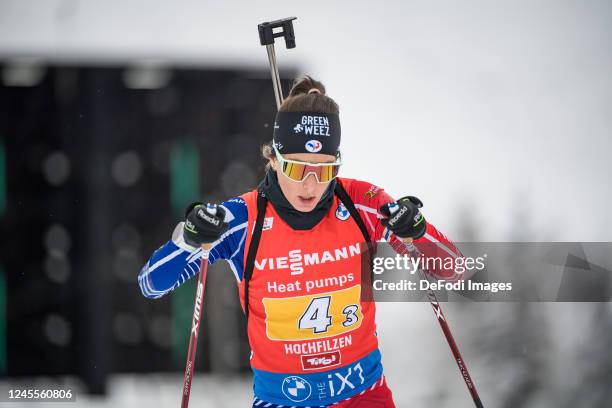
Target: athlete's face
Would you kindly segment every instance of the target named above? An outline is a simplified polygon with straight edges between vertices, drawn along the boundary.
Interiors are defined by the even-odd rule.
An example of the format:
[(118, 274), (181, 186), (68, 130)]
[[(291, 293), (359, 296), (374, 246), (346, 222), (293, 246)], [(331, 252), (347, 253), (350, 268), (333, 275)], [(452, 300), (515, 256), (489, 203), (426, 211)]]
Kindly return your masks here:
[[(313, 210), (330, 184), (328, 183), (318, 183), (314, 174), (308, 174), (306, 178), (300, 182), (293, 181), (283, 174), (279, 167), (279, 161), (275, 158), (271, 159), (272, 168), (276, 171), (279, 184), (283, 193), (291, 205), (297, 210), (303, 212), (309, 212)], [(284, 159), (300, 161), (311, 163), (322, 163), (327, 162), (332, 163), (336, 160), (336, 156), (316, 153), (295, 153), (283, 155)]]

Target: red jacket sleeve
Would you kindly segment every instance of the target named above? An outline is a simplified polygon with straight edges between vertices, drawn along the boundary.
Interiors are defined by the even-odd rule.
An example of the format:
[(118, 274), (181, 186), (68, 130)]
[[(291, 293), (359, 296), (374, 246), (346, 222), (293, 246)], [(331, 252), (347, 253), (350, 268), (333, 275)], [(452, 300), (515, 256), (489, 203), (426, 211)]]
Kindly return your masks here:
[[(381, 221), (384, 217), (379, 210), (382, 205), (395, 200), (381, 188), (366, 182), (352, 179), (339, 179), (353, 201), (364, 222), (370, 233), (370, 237), (373, 242), (384, 240), (390, 243), (394, 250), (400, 254), (409, 254), (405, 244), (396, 236), (382, 225)], [(427, 221), (426, 231), (424, 236), (413, 242), (424, 258), (438, 258), (445, 259), (463, 257), (458, 248), (425, 217)], [(450, 281), (454, 281), (461, 278), (461, 274), (456, 273), (450, 263), (440, 262), (429, 262), (430, 267), (427, 271), (433, 278)]]

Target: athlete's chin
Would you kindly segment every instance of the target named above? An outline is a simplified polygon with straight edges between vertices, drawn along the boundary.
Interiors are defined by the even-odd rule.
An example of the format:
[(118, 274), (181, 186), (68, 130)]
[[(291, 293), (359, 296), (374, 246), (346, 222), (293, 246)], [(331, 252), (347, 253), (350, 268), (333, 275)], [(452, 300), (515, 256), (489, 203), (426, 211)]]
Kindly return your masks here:
[(315, 206), (314, 205), (312, 206), (294, 206), (295, 209), (301, 212), (312, 212), (310, 211), (314, 210)]

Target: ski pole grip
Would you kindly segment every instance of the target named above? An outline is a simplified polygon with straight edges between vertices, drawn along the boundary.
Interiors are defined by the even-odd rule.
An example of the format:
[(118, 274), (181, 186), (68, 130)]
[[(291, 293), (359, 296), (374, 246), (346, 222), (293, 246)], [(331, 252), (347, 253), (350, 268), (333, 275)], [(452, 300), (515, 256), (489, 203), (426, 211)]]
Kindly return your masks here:
[(262, 23), (258, 25), (259, 36), (261, 45), (270, 45), (275, 43), (275, 38), (280, 37), (284, 37), (286, 46), (289, 49), (296, 47), (294, 30), (292, 21), (298, 17), (288, 17), (288, 18)]
[[(394, 203), (389, 204), (388, 208), (391, 216), (400, 209), (396, 202), (392, 202)], [(412, 244), (413, 240), (413, 238), (409, 237), (405, 238), (400, 238), (403, 243), (408, 244)]]
[(217, 212), (217, 206), (214, 204), (208, 203), (206, 207), (206, 211), (211, 215), (215, 216)]
[[(214, 217), (217, 213), (217, 205), (209, 203), (206, 206), (206, 207), (205, 211)], [(203, 257), (207, 259), (208, 258), (208, 254), (212, 246), (212, 243), (203, 243), (201, 246), (203, 253)]]

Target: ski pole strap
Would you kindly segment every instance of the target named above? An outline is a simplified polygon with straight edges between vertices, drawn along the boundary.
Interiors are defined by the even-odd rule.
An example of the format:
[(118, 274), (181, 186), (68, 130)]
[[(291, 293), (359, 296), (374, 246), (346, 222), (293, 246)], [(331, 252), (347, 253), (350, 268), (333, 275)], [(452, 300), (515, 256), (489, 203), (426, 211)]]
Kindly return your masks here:
[(352, 200), (344, 188), (339, 180), (337, 180), (335, 188), (335, 193), (347, 209), (359, 228), (364, 238), (365, 243), (367, 244), (369, 256), (370, 271), (373, 271), (372, 264), (374, 253), (374, 246), (371, 240), (370, 234), (367, 229)]
[(257, 252), (260, 241), (263, 228), (263, 224), (267, 202), (268, 201), (262, 189), (259, 189), (257, 199), (257, 215), (247, 256), (246, 265), (243, 277), (244, 281), (244, 309), (248, 327), (249, 307), (249, 282), (252, 276)]

